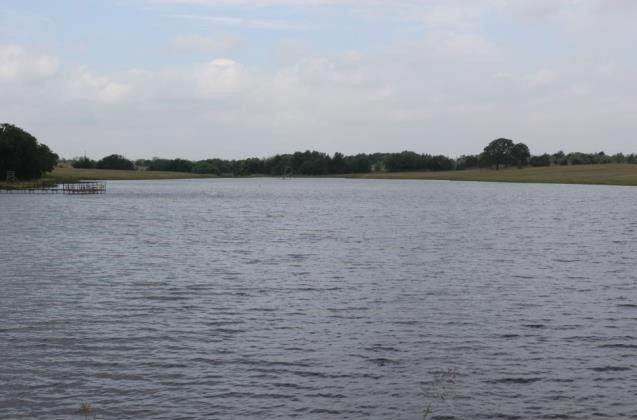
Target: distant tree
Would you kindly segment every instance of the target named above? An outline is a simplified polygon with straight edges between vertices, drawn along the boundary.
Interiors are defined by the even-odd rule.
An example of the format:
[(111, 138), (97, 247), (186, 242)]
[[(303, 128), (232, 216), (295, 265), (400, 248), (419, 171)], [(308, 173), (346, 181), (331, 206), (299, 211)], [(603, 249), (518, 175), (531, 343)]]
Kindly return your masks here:
[(427, 165), (426, 164), (425, 170), (440, 171), (447, 171), (455, 169), (455, 162), (451, 159), (443, 155), (435, 155), (430, 158)]
[(347, 172), (354, 172), (348, 170), (343, 154), (336, 152), (332, 158), (329, 165), (329, 172), (333, 174), (341, 174)]
[(148, 170), (153, 171), (167, 171), (170, 164), (170, 160), (157, 158), (156, 157), (152, 159), (147, 167)]
[(241, 174), (246, 175), (252, 175), (261, 174), (265, 173), (265, 163), (262, 159), (254, 157), (255, 158), (249, 158), (241, 161), (241, 165), (242, 169)]
[(152, 160), (146, 159), (138, 159), (134, 161), (135, 166), (139, 168), (141, 167), (146, 168), (152, 163)]
[(296, 152), (291, 155), (277, 155), (271, 160), (271, 164), (267, 165), (271, 167), (272, 174), (276, 175), (289, 174), (314, 175), (324, 175), (329, 173), (331, 160), (327, 154), (316, 151), (307, 151), (303, 152)]
[(554, 164), (556, 165), (565, 166), (569, 163), (567, 158), (564, 152), (560, 150), (552, 155), (552, 159)]
[(627, 163), (627, 159), (625, 155), (622, 153), (618, 153), (612, 156), (611, 157), (611, 162), (614, 163)]
[(385, 169), (390, 172), (407, 171), (414, 171), (422, 168), (422, 156), (412, 151), (403, 151), (399, 153), (393, 153), (387, 154), (383, 162)]
[(220, 175), (221, 173), (219, 166), (214, 160), (210, 159), (211, 160), (198, 161), (193, 163), (192, 172), (196, 173), (205, 174), (215, 174)]
[[(393, 153), (385, 154), (381, 165), (388, 171), (392, 172), (405, 171), (438, 171), (451, 170), (456, 167), (456, 161), (442, 155), (418, 154), (412, 151), (405, 151), (398, 153)], [(370, 168), (371, 170), (371, 161)]]
[(80, 157), (73, 160), (72, 165), (73, 168), (90, 169), (95, 168), (96, 162), (88, 157), (84, 156), (85, 157)]
[(301, 164), (297, 169), (297, 173), (305, 175), (324, 175), (329, 173), (329, 156), (323, 153), (312, 151), (309, 155), (305, 157)]
[(456, 159), (455, 169), (462, 170), (476, 168), (480, 167), (480, 161), (479, 156), (475, 155), (463, 155)]
[(180, 172), (192, 172), (192, 162), (188, 160), (178, 158), (170, 161), (168, 168), (169, 171)]
[(595, 157), (594, 160), (595, 163), (602, 164), (612, 163), (613, 161), (612, 156), (607, 155), (604, 151), (600, 151)]
[(614, 163), (621, 163), (622, 158), (625, 162), (625, 157), (616, 157), (607, 155), (602, 151), (598, 153), (591, 153), (573, 152), (568, 154), (563, 158), (571, 165), (601, 164)]
[(35, 137), (18, 127), (8, 124), (0, 124), (0, 177), (5, 178), (7, 171), (15, 171), (15, 174), (18, 179), (40, 179), (43, 173), (52, 171), (57, 164), (59, 156), (51, 151), (47, 145), (38, 143)]
[(375, 153), (367, 155), (371, 165), (371, 169), (375, 171), (382, 171), (386, 170), (384, 163), (385, 160), (388, 154), (386, 153)]
[(515, 144), (512, 140), (504, 138), (499, 138), (489, 143), (484, 149), (482, 156), (485, 162), (497, 169), (501, 166), (505, 166), (511, 163), (512, 159), (512, 151)]
[(566, 157), (567, 160), (570, 165), (576, 165), (589, 164), (593, 163), (591, 156), (583, 153), (575, 152), (573, 153), (569, 153)]
[(511, 152), (511, 156), (513, 163), (519, 167), (528, 166), (530, 157), (530, 152), (528, 146), (523, 143), (517, 143), (512, 147)]
[(280, 155), (278, 154), (268, 160), (268, 165), (270, 174), (274, 176), (280, 176), (286, 174), (291, 166), (291, 160), (290, 155)]
[(366, 173), (371, 172), (372, 168), (371, 160), (368, 155), (364, 154), (360, 154), (353, 156), (345, 156), (344, 160), (346, 168), (346, 172), (351, 173)]
[(480, 165), (480, 160), (479, 155), (468, 155), (470, 156), (466, 156), (466, 167), (467, 169), (472, 168), (478, 168)]
[(96, 163), (96, 169), (105, 169), (128, 170), (134, 170), (135, 168), (133, 162), (120, 155), (116, 154), (112, 154), (103, 158)]
[(296, 152), (292, 155), (291, 160), (291, 168), (294, 174), (295, 173), (300, 173), (300, 168), (303, 163), (310, 153), (309, 151), (304, 152)]
[(42, 172), (49, 172), (53, 170), (57, 164), (59, 160), (59, 156), (51, 151), (47, 145), (43, 144), (39, 144), (37, 151), (37, 161)]
[(547, 154), (542, 154), (544, 155), (537, 156), (533, 156), (531, 157), (529, 162), (531, 166), (538, 167), (547, 167), (551, 165), (551, 156)]

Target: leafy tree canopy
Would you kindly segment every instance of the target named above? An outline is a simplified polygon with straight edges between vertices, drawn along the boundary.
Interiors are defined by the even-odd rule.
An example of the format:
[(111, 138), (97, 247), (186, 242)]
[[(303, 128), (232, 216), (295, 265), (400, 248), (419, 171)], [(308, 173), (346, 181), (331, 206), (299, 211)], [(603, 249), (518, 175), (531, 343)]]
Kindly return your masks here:
[(51, 151), (47, 145), (38, 143), (35, 137), (20, 128), (10, 124), (0, 124), (0, 177), (5, 178), (8, 171), (15, 171), (15, 174), (18, 179), (37, 179), (41, 178), (43, 173), (52, 171), (57, 164), (59, 156)]
[(512, 140), (504, 138), (499, 138), (492, 141), (485, 147), (483, 152), (480, 157), (483, 162), (488, 166), (495, 166), (496, 169), (509, 165), (514, 164), (520, 167), (528, 165), (531, 155), (528, 147), (523, 143), (514, 143)]
[(105, 169), (128, 170), (134, 170), (135, 168), (133, 162), (120, 155), (116, 154), (112, 154), (103, 158), (96, 163), (96, 169)]
[(77, 168), (90, 169), (95, 168), (96, 162), (88, 157), (84, 156), (85, 157), (80, 157), (73, 160), (72, 164), (73, 168)]
[(511, 150), (511, 156), (513, 163), (520, 167), (526, 166), (529, 164), (529, 160), (531, 156), (528, 146), (523, 143), (516, 143)]
[(482, 155), (485, 162), (496, 167), (497, 170), (500, 166), (504, 166), (511, 163), (511, 153), (515, 143), (512, 140), (504, 138), (499, 138), (491, 142), (485, 147)]

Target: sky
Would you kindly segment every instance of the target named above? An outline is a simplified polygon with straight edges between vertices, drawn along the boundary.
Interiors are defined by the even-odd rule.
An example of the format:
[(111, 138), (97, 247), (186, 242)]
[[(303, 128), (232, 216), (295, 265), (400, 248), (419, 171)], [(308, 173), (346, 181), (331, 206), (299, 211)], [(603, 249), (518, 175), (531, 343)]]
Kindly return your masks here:
[(306, 149), (349, 154), (408, 150), (454, 157), (480, 152), (489, 141), (503, 136), (528, 145), (534, 154), (564, 151), (637, 153), (637, 1), (627, 0), (0, 0), (0, 120), (24, 128), (64, 158), (87, 156), (96, 159), (115, 152), (132, 159), (158, 157), (195, 159), (264, 157)]

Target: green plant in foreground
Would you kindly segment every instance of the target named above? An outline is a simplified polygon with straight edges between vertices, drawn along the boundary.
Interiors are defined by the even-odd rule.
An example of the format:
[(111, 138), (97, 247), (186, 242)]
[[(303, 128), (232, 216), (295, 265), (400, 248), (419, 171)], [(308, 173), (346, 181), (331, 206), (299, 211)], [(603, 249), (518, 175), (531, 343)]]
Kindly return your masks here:
[(448, 368), (450, 369), (440, 370), (433, 372), (433, 379), (429, 388), (430, 389), (423, 389), (424, 396), (429, 399), (429, 401), (422, 414), (423, 420), (427, 420), (433, 412), (434, 408), (434, 403), (438, 401), (446, 401), (449, 391), (449, 386), (456, 383), (455, 382), (458, 373), (456, 368)]

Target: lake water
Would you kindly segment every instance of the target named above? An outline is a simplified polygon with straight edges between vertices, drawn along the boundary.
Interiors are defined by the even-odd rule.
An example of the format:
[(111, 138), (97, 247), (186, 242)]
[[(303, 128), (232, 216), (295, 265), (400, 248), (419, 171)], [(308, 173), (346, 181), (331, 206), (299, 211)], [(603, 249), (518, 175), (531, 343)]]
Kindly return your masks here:
[[(109, 182), (105, 196), (0, 195), (0, 419), (80, 419), (79, 403), (90, 400), (99, 419), (418, 419), (431, 403), (432, 419), (558, 419), (637, 418), (637, 188), (622, 187), (321, 179), (225, 179), (173, 181)], [(454, 375), (439, 374), (451, 368)]]

